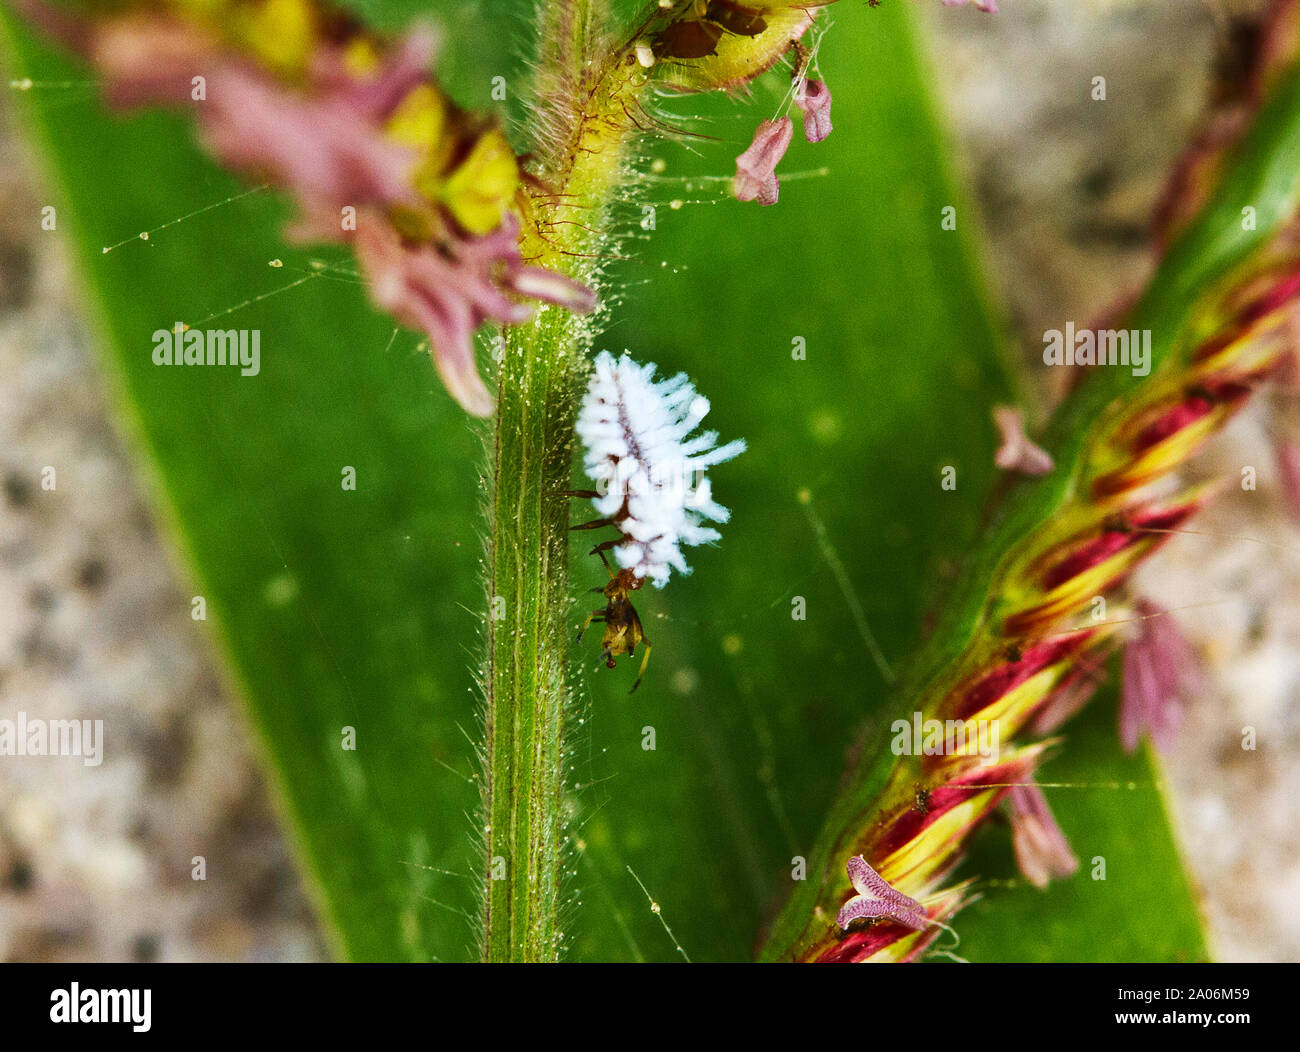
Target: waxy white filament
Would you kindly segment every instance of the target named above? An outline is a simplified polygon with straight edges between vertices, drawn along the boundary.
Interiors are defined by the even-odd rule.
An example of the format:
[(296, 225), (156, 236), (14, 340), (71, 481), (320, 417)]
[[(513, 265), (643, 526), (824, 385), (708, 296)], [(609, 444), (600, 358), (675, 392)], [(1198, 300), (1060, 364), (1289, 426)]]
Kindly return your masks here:
[(704, 522), (725, 523), (731, 513), (712, 499), (706, 468), (731, 459), (746, 449), (742, 439), (718, 447), (716, 431), (691, 435), (709, 411), (708, 400), (699, 395), (685, 374), (655, 382), (655, 365), (638, 365), (626, 354), (617, 359), (607, 351), (596, 356), (594, 373), (575, 425), (585, 448), (584, 467), (600, 495), (592, 501), (600, 516), (613, 518), (625, 538), (612, 550), (617, 564), (662, 588), (673, 570), (690, 573), (681, 551), (683, 545), (697, 545), (720, 540), (720, 534)]

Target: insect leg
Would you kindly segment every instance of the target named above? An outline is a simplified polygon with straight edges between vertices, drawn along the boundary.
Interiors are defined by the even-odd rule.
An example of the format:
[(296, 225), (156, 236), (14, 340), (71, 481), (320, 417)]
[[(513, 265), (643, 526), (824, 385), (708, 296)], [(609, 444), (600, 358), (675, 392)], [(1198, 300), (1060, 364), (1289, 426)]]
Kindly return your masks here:
[(583, 635), (593, 621), (604, 621), (605, 608), (602, 607), (594, 611), (589, 615), (580, 629), (576, 641), (580, 642)]
[(643, 637), (642, 641), (645, 643), (645, 653), (635, 682), (629, 693), (633, 693), (639, 686), (647, 666), (652, 648), (650, 642)]
[(610, 518), (606, 517), (589, 521), (589, 522), (571, 526), (570, 530), (576, 531), (581, 530), (592, 530), (614, 525), (614, 520)]
[[(611, 579), (617, 576), (616, 572), (610, 564), (605, 554), (605, 550), (601, 545), (593, 549), (593, 553), (598, 555), (610, 575)], [(603, 593), (603, 588), (597, 590)]]
[(570, 498), (595, 499), (602, 495), (596, 490), (563, 490), (559, 492), (561, 496)]

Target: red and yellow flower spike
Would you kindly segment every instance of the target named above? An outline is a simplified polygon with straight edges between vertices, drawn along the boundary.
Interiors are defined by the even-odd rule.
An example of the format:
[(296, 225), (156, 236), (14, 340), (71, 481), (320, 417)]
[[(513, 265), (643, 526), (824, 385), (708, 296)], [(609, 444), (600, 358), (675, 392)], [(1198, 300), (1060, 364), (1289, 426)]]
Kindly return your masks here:
[[(1156, 497), (1153, 484), (1169, 479), (1259, 388), (1294, 356), (1300, 294), (1300, 67), (1279, 73), (1279, 42), (1265, 35), (1274, 93), (1258, 106), (1255, 128), (1211, 169), (1201, 166), (1196, 214), (1175, 208), (1182, 231), (1127, 324), (1156, 332), (1154, 368), (1148, 377), (1094, 368), (1058, 413), (1049, 445), (1055, 466), (1039, 479), (1022, 481), (1010, 509), (991, 527), (986, 546), (901, 691), (917, 721), (985, 723), (999, 746), (989, 753), (966, 745), (929, 754), (919, 747), (862, 754), (808, 864), (808, 880), (796, 886), (761, 950), (763, 959), (833, 962), (915, 960), (967, 898), (966, 888), (942, 888), (972, 834), (1013, 789), (1012, 819), (1018, 857), (1032, 883), (1075, 871), (1076, 862), (1034, 783), (1034, 772), (1052, 742), (1033, 738), (1053, 731), (1087, 699), (1106, 654), (1158, 612), (1140, 602), (1131, 618), (1114, 600), (1133, 571), (1210, 498), (1215, 486), (1196, 487), (1173, 497)], [(1122, 723), (1127, 748), (1144, 732), (1165, 733), (1171, 661), (1145, 657), (1163, 679)], [(858, 857), (893, 893), (920, 904), (927, 916), (865, 906), (847, 862)], [(1111, 597), (1110, 617), (1097, 623), (1087, 616), (1096, 597)], [(1177, 641), (1153, 639), (1148, 625), (1137, 634), (1142, 645), (1169, 650)], [(1241, 223), (1242, 200), (1250, 202), (1259, 227)], [(1300, 21), (1274, 17), (1273, 25), (1300, 26)], [(1294, 57), (1300, 32), (1288, 36)]]

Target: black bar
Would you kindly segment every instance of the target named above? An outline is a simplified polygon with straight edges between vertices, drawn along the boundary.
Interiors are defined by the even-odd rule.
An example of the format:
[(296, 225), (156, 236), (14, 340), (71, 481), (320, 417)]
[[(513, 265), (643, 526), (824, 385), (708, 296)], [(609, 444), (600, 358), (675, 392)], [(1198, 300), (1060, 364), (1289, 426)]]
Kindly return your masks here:
[[(1102, 1033), (1197, 1030), (1214, 1035), (1285, 1033), (1300, 976), (1296, 965), (926, 965), (849, 967), (725, 965), (564, 965), (549, 967), (453, 965), (133, 964), (11, 964), (0, 968), (0, 1003), (7, 1039), (95, 1039), (110, 1031), (127, 1040), (224, 1039), (280, 1034), (375, 1041), (399, 1029), (420, 1040), (499, 1041), (510, 1034), (570, 1036), (581, 1021), (623, 1017), (621, 1027), (599, 1031), (602, 1040), (616, 1040), (630, 1029), (642, 1037), (659, 1031), (678, 1040), (703, 1034), (852, 1038), (874, 1043), (903, 1040), (908, 1033), (950, 1049), (995, 1038), (1040, 1041)], [(111, 1017), (116, 1012), (119, 1022), (87, 1022), (91, 1014)], [(76, 990), (75, 1022), (54, 1020), (71, 1015)]]

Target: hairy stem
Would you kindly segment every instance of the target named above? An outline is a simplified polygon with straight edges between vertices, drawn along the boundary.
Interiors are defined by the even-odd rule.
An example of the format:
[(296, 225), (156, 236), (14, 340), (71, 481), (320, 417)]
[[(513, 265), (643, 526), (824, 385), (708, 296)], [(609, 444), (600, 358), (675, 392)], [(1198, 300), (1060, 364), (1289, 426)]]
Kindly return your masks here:
[[(498, 406), (490, 445), (491, 485), (489, 505), (485, 811), (487, 865), (484, 955), (487, 961), (553, 961), (560, 956), (565, 785), (563, 775), (566, 707), (566, 648), (571, 632), (567, 560), (568, 488), (574, 445), (573, 422), (595, 325), (558, 308), (543, 308), (534, 322), (505, 332), (498, 381)], [(597, 287), (600, 254), (607, 232), (606, 206), (624, 168), (626, 145), (634, 128), (630, 117), (644, 74), (619, 51), (602, 46), (592, 3), (551, 3), (544, 14), (537, 116), (543, 129), (536, 171), (541, 187), (531, 199), (523, 252), (528, 259)]]
[(568, 594), (566, 502), (556, 494), (567, 485), (573, 441), (572, 408), (579, 371), (572, 323), (552, 309), (531, 325), (519, 328), (506, 342), (499, 382), (499, 400), (492, 453), (493, 494), (488, 511), (491, 527), (487, 672), (488, 832), (487, 960), (553, 960), (559, 955), (558, 929), (562, 772)]

